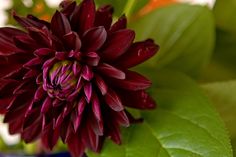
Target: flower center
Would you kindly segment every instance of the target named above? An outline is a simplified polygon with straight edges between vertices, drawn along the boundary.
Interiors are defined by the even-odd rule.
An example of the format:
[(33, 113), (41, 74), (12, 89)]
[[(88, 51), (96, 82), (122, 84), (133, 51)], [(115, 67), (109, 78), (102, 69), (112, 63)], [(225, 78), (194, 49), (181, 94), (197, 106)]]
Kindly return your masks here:
[(54, 98), (55, 97), (61, 100), (68, 100), (71, 95), (73, 95), (73, 93), (76, 93), (76, 95), (79, 91), (79, 89), (77, 89), (77, 84), (79, 81), (78, 77), (76, 75), (73, 70), (73, 68), (74, 64), (78, 64), (76, 61), (74, 62), (66, 60), (65, 61), (61, 61), (54, 64), (50, 70), (48, 72), (48, 76), (46, 80), (46, 85), (47, 91), (49, 96)]

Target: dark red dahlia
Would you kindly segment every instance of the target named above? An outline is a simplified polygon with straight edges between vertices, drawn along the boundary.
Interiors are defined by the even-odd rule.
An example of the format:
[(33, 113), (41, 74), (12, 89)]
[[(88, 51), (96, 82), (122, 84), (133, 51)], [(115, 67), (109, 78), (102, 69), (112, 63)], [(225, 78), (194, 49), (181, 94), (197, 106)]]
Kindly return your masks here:
[(141, 75), (128, 69), (137, 65), (143, 62), (154, 55), (159, 48), (151, 39), (141, 42), (134, 42), (135, 34), (133, 30), (126, 29), (126, 16), (120, 17), (118, 21), (112, 24), (112, 17), (113, 9), (110, 5), (103, 6), (95, 11), (95, 5), (93, 0), (85, 0), (77, 6), (75, 2), (70, 2), (66, 1), (61, 3), (61, 11), (57, 11), (52, 18), (51, 23), (41, 20), (29, 14), (25, 19), (14, 14), (14, 18), (27, 31), (22, 31), (18, 29), (6, 27), (0, 29), (0, 113), (5, 115), (4, 122), (9, 124), (9, 130), (11, 134), (20, 133), (23, 140), (28, 143), (41, 138), (42, 143), (46, 148), (51, 149), (54, 147), (60, 137), (63, 142), (67, 144), (70, 151), (74, 157), (78, 157), (82, 155), (87, 148), (97, 152), (100, 150), (105, 137), (109, 137), (117, 144), (121, 144), (120, 126), (128, 126), (134, 120), (124, 107), (143, 109), (151, 109), (155, 107), (155, 103), (144, 90), (151, 86), (150, 81)]

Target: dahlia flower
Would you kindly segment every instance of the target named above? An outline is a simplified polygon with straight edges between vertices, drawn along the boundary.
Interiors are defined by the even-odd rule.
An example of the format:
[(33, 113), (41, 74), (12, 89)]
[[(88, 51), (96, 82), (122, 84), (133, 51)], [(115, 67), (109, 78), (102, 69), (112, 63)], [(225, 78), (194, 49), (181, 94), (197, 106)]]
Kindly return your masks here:
[(60, 4), (61, 10), (55, 12), (50, 23), (39, 19), (31, 14), (26, 17), (21, 17), (13, 13), (14, 18), (25, 30), (8, 27), (0, 28), (0, 113), (4, 115), (4, 122), (9, 124), (9, 132), (12, 134), (20, 134), (23, 141), (27, 143), (40, 139), (44, 147), (51, 150), (57, 143), (59, 139), (66, 143), (73, 157), (78, 157), (82, 156), (87, 148), (97, 152), (101, 150), (104, 139), (108, 137), (116, 143), (121, 145), (121, 139), (120, 126), (128, 127), (135, 120), (132, 116), (126, 109), (129, 107), (139, 109), (151, 109), (155, 107), (155, 103), (151, 97), (144, 91), (152, 84), (149, 80), (143, 76), (129, 69), (143, 62), (151, 57), (158, 51), (159, 47), (150, 39), (140, 42), (134, 42), (135, 32), (126, 28), (127, 21), (125, 16), (120, 17), (116, 23), (112, 24), (112, 18), (113, 8), (109, 5), (102, 6), (96, 10), (95, 5), (93, 0), (83, 0), (78, 6), (75, 2), (65, 1)]

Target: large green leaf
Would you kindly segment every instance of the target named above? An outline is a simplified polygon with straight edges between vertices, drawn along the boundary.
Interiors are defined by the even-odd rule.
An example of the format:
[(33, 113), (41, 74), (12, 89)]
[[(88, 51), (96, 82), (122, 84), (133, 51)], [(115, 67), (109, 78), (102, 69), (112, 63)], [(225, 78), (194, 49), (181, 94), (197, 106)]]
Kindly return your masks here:
[(159, 105), (157, 109), (153, 111), (147, 111), (142, 113), (145, 121), (143, 124), (136, 124), (127, 129), (123, 129), (123, 145), (118, 146), (107, 140), (101, 154), (96, 154), (89, 152), (89, 157), (232, 157), (232, 153), (230, 143), (222, 122), (217, 113), (211, 107), (207, 98), (203, 94), (193, 81), (186, 76), (180, 73), (164, 71), (166, 72), (156, 72), (156, 76), (151, 78), (158, 84), (155, 84), (150, 92), (156, 100)]
[(236, 91), (236, 81), (229, 81), (225, 82), (222, 82), (206, 84), (202, 86), (208, 96), (215, 106), (218, 111), (225, 122), (228, 129), (230, 133), (232, 141), (233, 141), (234, 150), (236, 153), (236, 128), (235, 123), (236, 125), (236, 115), (235, 117), (236, 109), (236, 99), (235, 95)]
[(217, 29), (216, 34), (216, 45), (212, 59), (210, 63), (205, 69), (201, 78), (204, 82), (216, 82), (228, 80), (236, 79), (236, 61), (235, 63), (236, 57), (236, 44), (235, 46), (236, 40), (236, 35)]
[(216, 21), (217, 26), (221, 28), (222, 29), (235, 33), (236, 33), (236, 14), (236, 0), (216, 0), (216, 3), (214, 9), (214, 13)]
[(185, 4), (178, 4), (158, 9), (143, 17), (132, 23), (130, 27), (136, 30), (137, 35), (136, 38), (138, 40), (143, 40), (147, 38), (151, 38), (155, 39), (156, 43), (160, 44), (161, 49), (158, 55), (154, 57), (148, 62), (147, 62), (146, 66), (153, 66), (160, 69), (166, 67), (179, 70), (189, 74), (192, 76), (196, 76), (200, 71), (209, 61), (214, 45), (214, 27), (213, 16), (211, 12), (207, 7), (197, 6), (193, 6)]

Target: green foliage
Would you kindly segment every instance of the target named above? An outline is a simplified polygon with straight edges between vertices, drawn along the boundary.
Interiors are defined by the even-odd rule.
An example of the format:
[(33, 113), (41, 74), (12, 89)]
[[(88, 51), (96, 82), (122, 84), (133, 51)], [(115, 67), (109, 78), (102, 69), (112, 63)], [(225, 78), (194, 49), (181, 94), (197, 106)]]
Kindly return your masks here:
[(197, 76), (203, 67), (209, 62), (212, 52), (214, 44), (214, 25), (212, 13), (206, 7), (196, 6), (192, 6), (184, 4), (177, 4), (179, 5), (174, 5), (157, 10), (139, 19), (131, 24), (131, 28), (135, 28), (137, 35), (137, 40), (142, 40), (148, 38), (152, 38), (160, 45), (161, 49), (158, 55), (152, 58), (146, 65), (148, 66), (152, 66), (159, 69), (166, 67), (182, 71), (192, 76)]
[(128, 129), (124, 129), (123, 136), (123, 145), (118, 146), (107, 140), (105, 146), (100, 155), (89, 152), (89, 157), (142, 157), (146, 156), (151, 157), (210, 157), (232, 157), (231, 147), (223, 124), (218, 115), (212, 108), (207, 98), (190, 78), (180, 73), (171, 71), (156, 71), (155, 75), (151, 75), (154, 85), (150, 92), (151, 94), (156, 100), (159, 105), (156, 110), (143, 112), (142, 114), (145, 120), (144, 124), (134, 125)]
[(231, 32), (236, 33), (236, 0), (216, 0), (216, 3), (214, 8), (214, 12), (217, 26), (222, 29)]
[[(236, 125), (235, 127), (236, 121), (235, 115), (236, 111), (236, 99), (235, 95), (236, 91), (236, 82), (235, 80), (233, 81), (228, 81), (215, 83), (211, 83), (203, 85), (202, 87), (210, 99), (213, 103), (217, 110), (220, 114), (223, 119), (224, 120), (231, 137), (232, 141), (236, 141)], [(236, 149), (236, 142), (233, 142), (233, 145), (235, 151)]]
[(204, 71), (203, 76), (202, 74), (201, 80), (205, 82), (220, 81), (236, 79), (236, 70), (235, 72), (236, 66), (235, 62), (236, 56), (236, 35), (231, 34), (227, 32), (217, 29), (216, 34), (216, 44), (214, 52), (211, 63), (208, 66)]

